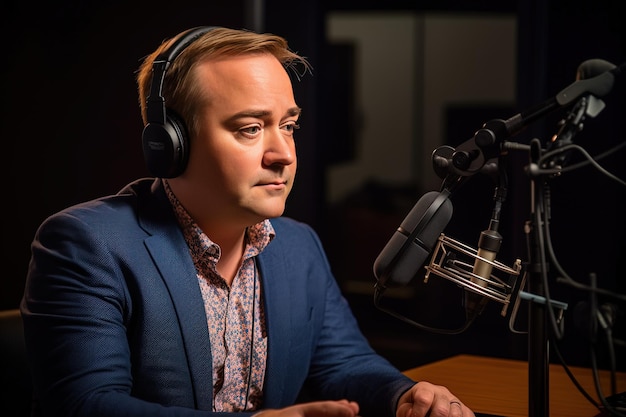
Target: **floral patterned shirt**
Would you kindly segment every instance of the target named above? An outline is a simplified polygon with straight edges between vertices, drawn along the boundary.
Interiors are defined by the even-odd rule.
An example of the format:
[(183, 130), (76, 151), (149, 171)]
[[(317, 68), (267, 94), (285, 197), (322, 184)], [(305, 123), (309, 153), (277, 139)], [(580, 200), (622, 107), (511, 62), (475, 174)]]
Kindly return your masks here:
[(230, 287), (216, 269), (216, 265), (220, 258), (221, 250), (197, 225), (173, 193), (167, 182), (163, 183), (169, 200), (173, 207), (196, 267), (197, 277), (204, 303), (211, 346), (213, 377), (213, 410), (217, 412), (232, 412), (257, 410), (261, 405), (267, 353), (267, 336), (259, 273), (256, 267), (255, 256), (262, 252), (276, 234), (269, 219), (249, 227), (246, 232), (246, 244), (241, 266)]

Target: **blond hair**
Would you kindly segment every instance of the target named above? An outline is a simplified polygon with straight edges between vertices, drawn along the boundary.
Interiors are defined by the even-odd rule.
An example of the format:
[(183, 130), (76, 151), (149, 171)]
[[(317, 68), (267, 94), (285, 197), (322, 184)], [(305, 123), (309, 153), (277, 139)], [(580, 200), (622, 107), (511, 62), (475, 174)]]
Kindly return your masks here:
[[(250, 54), (270, 54), (277, 58), (287, 70), (291, 70), (298, 78), (307, 72), (311, 71), (310, 63), (305, 58), (290, 50), (286, 40), (279, 36), (267, 33), (261, 34), (246, 30), (239, 30), (219, 27), (212, 29), (200, 36), (192, 42), (176, 57), (167, 70), (163, 84), (163, 95), (168, 109), (175, 112), (185, 122), (189, 135), (193, 137), (197, 129), (197, 119), (195, 115), (203, 102), (202, 91), (197, 88), (193, 70), (198, 63), (206, 59), (240, 56)], [(137, 78), (140, 108), (144, 126), (147, 122), (147, 101), (153, 76), (152, 69), (154, 59), (173, 43), (176, 37), (165, 41), (152, 53), (145, 58), (138, 71)]]

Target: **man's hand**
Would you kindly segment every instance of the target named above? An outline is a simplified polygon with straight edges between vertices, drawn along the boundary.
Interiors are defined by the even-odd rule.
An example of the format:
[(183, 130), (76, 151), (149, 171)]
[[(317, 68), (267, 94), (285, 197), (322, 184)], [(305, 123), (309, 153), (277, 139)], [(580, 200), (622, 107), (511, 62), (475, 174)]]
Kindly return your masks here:
[(304, 403), (291, 406), (281, 409), (275, 409), (265, 410), (252, 416), (254, 417), (341, 417), (358, 417), (359, 407), (356, 402), (345, 400), (339, 400), (337, 401), (320, 401)]
[(401, 396), (396, 412), (396, 417), (475, 417), (473, 412), (445, 387), (425, 382), (419, 382)]

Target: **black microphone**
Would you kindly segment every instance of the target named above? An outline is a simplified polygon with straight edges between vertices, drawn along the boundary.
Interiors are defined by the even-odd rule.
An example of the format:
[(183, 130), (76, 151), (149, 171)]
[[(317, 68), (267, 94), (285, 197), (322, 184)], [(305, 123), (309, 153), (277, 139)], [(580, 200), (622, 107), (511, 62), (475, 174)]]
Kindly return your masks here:
[(620, 74), (626, 67), (626, 62), (618, 67), (610, 62), (600, 59), (590, 59), (580, 64), (577, 70), (576, 79), (578, 81), (592, 78), (607, 72), (614, 77)]
[(453, 208), (449, 198), (449, 191), (438, 192), (432, 191), (422, 196), (410, 211), (376, 259), (373, 266), (374, 274), (377, 280), (377, 288), (383, 289), (388, 286), (407, 285), (416, 275), (429, 256), (439, 236), (448, 223), (452, 215)]
[[(604, 103), (599, 99), (591, 97), (592, 93), (582, 96), (577, 104), (570, 110), (567, 116), (559, 122), (559, 130), (553, 137), (548, 145), (548, 151), (557, 149), (572, 143), (574, 136), (582, 130), (583, 126), (583, 121), (586, 116), (595, 117), (604, 107)], [(584, 82), (584, 80), (594, 80), (593, 88), (588, 89), (598, 92), (599, 90), (608, 92), (612, 89), (614, 76), (620, 73), (625, 64), (621, 67), (617, 67), (613, 64), (607, 61), (600, 59), (591, 59), (581, 63), (576, 72), (576, 78), (577, 82)], [(549, 163), (549, 167), (562, 166), (568, 162), (571, 152), (563, 152), (550, 159)]]

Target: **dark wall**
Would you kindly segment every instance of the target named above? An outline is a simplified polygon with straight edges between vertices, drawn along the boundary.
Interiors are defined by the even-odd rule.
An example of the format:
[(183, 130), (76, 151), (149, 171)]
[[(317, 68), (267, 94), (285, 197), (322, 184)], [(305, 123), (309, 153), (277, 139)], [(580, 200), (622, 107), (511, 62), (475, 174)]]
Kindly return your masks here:
[(29, 246), (37, 227), (48, 215), (71, 204), (105, 194), (114, 193), (128, 182), (147, 173), (144, 167), (140, 139), (142, 127), (134, 77), (141, 60), (163, 40), (189, 27), (199, 25), (217, 25), (244, 27), (246, 23), (244, 1), (218, 1), (206, 2), (189, 0), (161, 3), (156, 8), (154, 2), (146, 2), (143, 9), (140, 4), (119, 1), (97, 2), (64, 0), (36, 5), (26, 2), (4, 2), (0, 13), (2, 21), (0, 25), (4, 41), (1, 83), (3, 116), (0, 130), (8, 148), (4, 153), (5, 173), (9, 175), (4, 182), (5, 213), (2, 217), (2, 256), (3, 272), (0, 281), (0, 308), (16, 308), (21, 297), (29, 256)]

